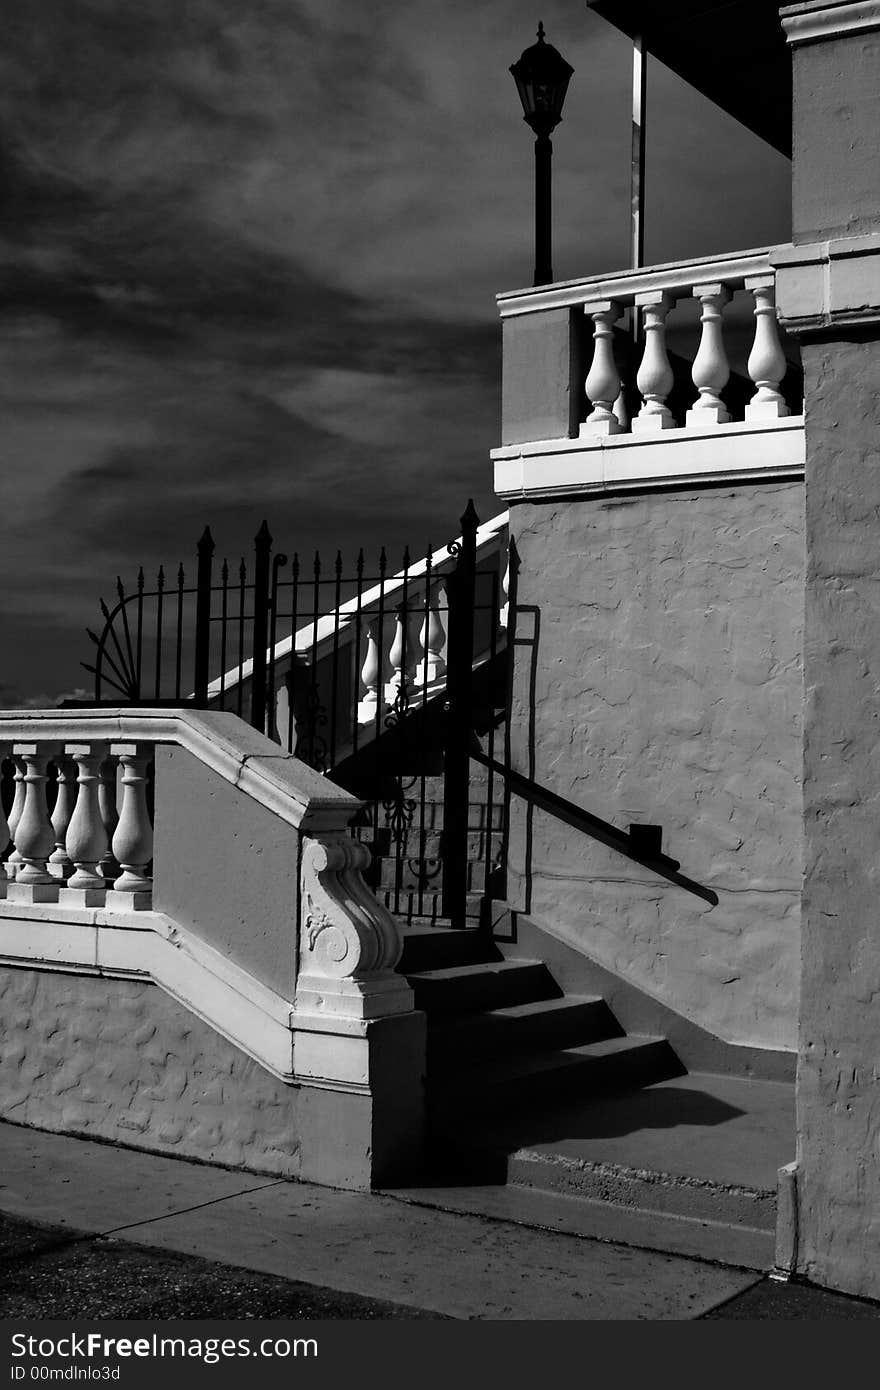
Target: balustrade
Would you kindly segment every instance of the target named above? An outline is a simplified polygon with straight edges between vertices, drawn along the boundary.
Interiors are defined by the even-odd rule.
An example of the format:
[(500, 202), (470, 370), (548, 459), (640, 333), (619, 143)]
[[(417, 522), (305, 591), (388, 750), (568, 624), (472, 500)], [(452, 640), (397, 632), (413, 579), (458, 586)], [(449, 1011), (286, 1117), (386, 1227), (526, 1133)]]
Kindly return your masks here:
[[(5, 865), (0, 867), (0, 895), (18, 903), (56, 903), (70, 907), (105, 906), (127, 911), (150, 908), (152, 900), (152, 828), (147, 799), (148, 769), (152, 755), (151, 745), (99, 742), (54, 744), (36, 743), (12, 745), (12, 760), (15, 770), (15, 794), (7, 821), (0, 807), (0, 841), (13, 846)], [(51, 818), (47, 796), (49, 761), (56, 765), (56, 796)], [(121, 769), (121, 809), (117, 811), (116, 777), (117, 763)]]
[[(585, 286), (583, 312), (592, 323), (593, 357), (584, 385), (589, 410), (579, 430), (581, 438), (613, 436), (627, 431), (624, 386), (614, 351), (615, 325), (627, 311), (642, 318), (641, 357), (635, 380), (642, 402), (629, 427), (634, 434), (670, 429), (678, 425), (667, 402), (676, 381), (668, 349), (668, 321), (680, 303), (695, 298), (700, 304), (700, 339), (690, 370), (696, 397), (686, 411), (684, 428), (703, 429), (731, 424), (731, 409), (723, 397), (731, 376), (724, 311), (739, 292), (750, 296), (754, 335), (745, 368), (755, 392), (743, 411), (746, 422), (773, 421), (791, 414), (780, 389), (788, 365), (780, 339), (775, 302), (775, 277), (767, 253), (750, 253), (742, 257), (671, 268), (647, 270)], [(590, 290), (601, 291), (601, 296), (590, 298)]]

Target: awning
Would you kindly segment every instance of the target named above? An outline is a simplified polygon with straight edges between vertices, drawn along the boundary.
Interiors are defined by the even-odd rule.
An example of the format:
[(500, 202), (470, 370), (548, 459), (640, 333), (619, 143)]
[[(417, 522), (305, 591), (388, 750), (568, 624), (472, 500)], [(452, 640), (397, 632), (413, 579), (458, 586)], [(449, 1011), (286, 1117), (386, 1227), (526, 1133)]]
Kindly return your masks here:
[(780, 21), (778, 0), (632, 0), (587, 0), (588, 6), (631, 37), (642, 34), (645, 49), (742, 124), (790, 158), (791, 154), (791, 59)]

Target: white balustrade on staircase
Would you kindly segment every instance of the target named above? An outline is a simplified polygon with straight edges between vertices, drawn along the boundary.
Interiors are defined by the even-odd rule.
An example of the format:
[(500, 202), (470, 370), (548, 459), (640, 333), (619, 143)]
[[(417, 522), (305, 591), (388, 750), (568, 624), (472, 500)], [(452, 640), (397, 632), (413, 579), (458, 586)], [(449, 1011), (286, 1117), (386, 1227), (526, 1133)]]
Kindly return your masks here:
[[(445, 680), (447, 608), (445, 579), (455, 568), (459, 539), (439, 551), (435, 551), (342, 603), (337, 610), (312, 618), (293, 634), (277, 641), (268, 661), (275, 679), (273, 723), (286, 743), (289, 728), (296, 747), (297, 717), (289, 707), (290, 693), (288, 682), (291, 665), (312, 677), (324, 661), (332, 661), (334, 652), (351, 651), (353, 693), (351, 719), (358, 727), (358, 747), (371, 736), (370, 729), (382, 726), (382, 712), (397, 699), (404, 674), (410, 705), (435, 695)], [(506, 560), (509, 515), (506, 511), (479, 526), (476, 538), (477, 569), (496, 555)], [(251, 678), (250, 661), (230, 669), (208, 687), (209, 702), (223, 694), (227, 702), (239, 681)], [(409, 617), (405, 642), (399, 610), (405, 594)], [(503, 610), (499, 604), (498, 629), (504, 629)], [(345, 739), (340, 737), (337, 743), (345, 752)]]
[(744, 411), (745, 421), (771, 421), (791, 414), (780, 389), (788, 364), (781, 344), (775, 301), (775, 273), (771, 263), (772, 249), (671, 266), (655, 267), (613, 276), (560, 290), (556, 295), (581, 302), (584, 315), (592, 324), (593, 353), (584, 388), (588, 409), (578, 433), (583, 440), (627, 432), (625, 392), (614, 350), (617, 323), (626, 312), (642, 315), (642, 353), (635, 381), (644, 403), (629, 425), (633, 435), (678, 427), (666, 400), (675, 382), (667, 348), (669, 319), (680, 302), (696, 297), (700, 304), (700, 341), (692, 362), (691, 375), (697, 396), (687, 411), (683, 428), (702, 430), (731, 423), (731, 411), (722, 397), (730, 377), (724, 309), (740, 291), (751, 296), (755, 332), (746, 369), (756, 391)]
[[(11, 755), (15, 771), (15, 794), (9, 817), (0, 823), (0, 839), (13, 846), (0, 875), (3, 894), (10, 902), (22, 904), (53, 903), (76, 907), (113, 906), (124, 911), (151, 907), (152, 828), (147, 801), (148, 769), (152, 756), (151, 745), (115, 744), (100, 742), (13, 743)], [(50, 817), (48, 794), (48, 763), (55, 763), (55, 803)], [(116, 759), (122, 768), (120, 813), (116, 805)]]

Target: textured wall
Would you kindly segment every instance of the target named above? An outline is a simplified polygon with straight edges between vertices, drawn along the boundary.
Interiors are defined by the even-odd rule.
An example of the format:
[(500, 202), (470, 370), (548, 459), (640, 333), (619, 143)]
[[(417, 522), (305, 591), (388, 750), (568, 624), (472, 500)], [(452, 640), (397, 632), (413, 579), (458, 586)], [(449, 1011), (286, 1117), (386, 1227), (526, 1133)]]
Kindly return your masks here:
[(853, 236), (876, 231), (878, 171), (878, 149), (880, 145), (880, 88), (876, 79), (880, 62), (880, 33), (858, 31), (831, 41), (799, 46), (794, 51), (794, 95), (793, 240), (807, 242), (833, 236)]
[(880, 889), (880, 445), (880, 341), (843, 341), (825, 345), (803, 344), (807, 393), (807, 591), (805, 645), (805, 862), (801, 1046), (799, 1066), (799, 1182), (801, 1201), (801, 1269), (818, 1282), (880, 1298), (880, 1085), (880, 939), (877, 932)]
[(714, 908), (538, 811), (529, 828), (520, 806), (512, 827), (510, 895), (551, 931), (729, 1043), (795, 1048), (801, 871), (801, 760), (803, 552), (803, 486), (792, 482), (515, 506), (510, 524), (521, 556), (513, 763), (545, 786), (625, 829), (631, 820), (662, 824), (664, 850), (682, 862), (682, 872), (716, 890), (721, 902)]
[(154, 905), (285, 997), (293, 998), (298, 931), (298, 832), (261, 804), (239, 790), (183, 748), (159, 745), (156, 749), (156, 785)]
[(371, 1097), (285, 1085), (152, 984), (25, 969), (2, 968), (0, 972), (0, 1116), (40, 1128), (114, 1140), (132, 1146), (263, 1172), (345, 1186), (366, 1187), (370, 1181)]
[(511, 317), (503, 320), (502, 398), (502, 444), (566, 436), (577, 433), (578, 412), (582, 401), (585, 369), (580, 356), (584, 314), (564, 308)]

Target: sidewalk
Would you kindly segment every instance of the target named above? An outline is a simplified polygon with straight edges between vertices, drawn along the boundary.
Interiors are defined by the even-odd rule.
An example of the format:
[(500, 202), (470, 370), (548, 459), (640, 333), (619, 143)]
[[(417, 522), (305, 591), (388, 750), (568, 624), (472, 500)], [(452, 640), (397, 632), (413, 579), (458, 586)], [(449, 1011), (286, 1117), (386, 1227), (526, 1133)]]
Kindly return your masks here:
[(757, 1272), (401, 1201), (390, 1195), (366, 1195), (273, 1180), (0, 1123), (0, 1313), (7, 1318), (259, 1318), (338, 1319), (439, 1318), (503, 1320), (690, 1320), (700, 1318), (879, 1318), (880, 1306), (801, 1286), (773, 1283)]

